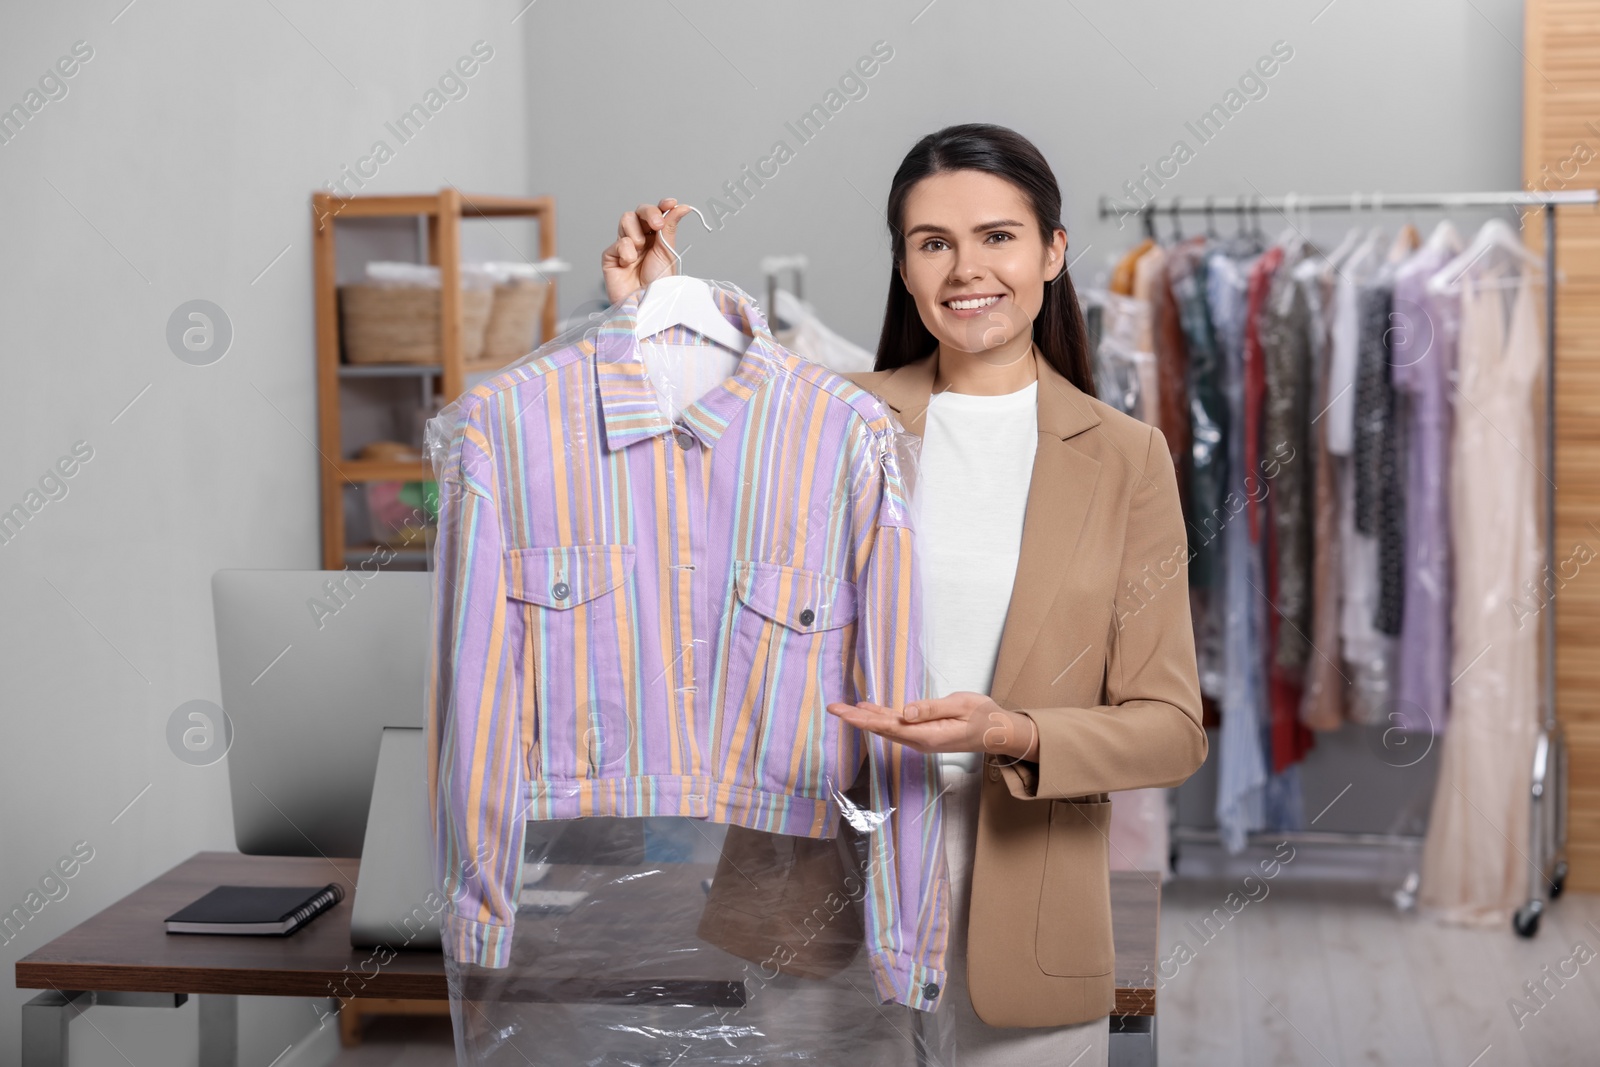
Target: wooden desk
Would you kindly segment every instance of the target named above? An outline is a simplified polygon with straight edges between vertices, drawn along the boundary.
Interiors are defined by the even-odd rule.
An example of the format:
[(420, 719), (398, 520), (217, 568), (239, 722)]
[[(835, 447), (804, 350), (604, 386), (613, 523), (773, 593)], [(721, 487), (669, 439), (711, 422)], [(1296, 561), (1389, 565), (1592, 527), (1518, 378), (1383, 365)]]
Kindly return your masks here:
[[(200, 996), (202, 1067), (236, 1063), (237, 995), (448, 1000), (443, 957), (436, 952), (401, 952), (379, 967), (372, 950), (353, 948), (348, 937), (358, 860), (248, 856), (234, 853), (201, 852), (15, 963), (16, 986), (48, 990), (23, 1007), (24, 1066), (65, 1064), (67, 1023), (92, 1002), (176, 1006), (188, 994)], [(166, 935), (162, 920), (219, 884), (318, 885), (336, 881), (346, 888), (346, 899), (288, 938)], [(1143, 1044), (1153, 1044), (1159, 893), (1158, 876), (1119, 872), (1111, 875), (1118, 986), (1113, 1028), (1115, 1050), (1119, 1035), (1137, 1036)]]

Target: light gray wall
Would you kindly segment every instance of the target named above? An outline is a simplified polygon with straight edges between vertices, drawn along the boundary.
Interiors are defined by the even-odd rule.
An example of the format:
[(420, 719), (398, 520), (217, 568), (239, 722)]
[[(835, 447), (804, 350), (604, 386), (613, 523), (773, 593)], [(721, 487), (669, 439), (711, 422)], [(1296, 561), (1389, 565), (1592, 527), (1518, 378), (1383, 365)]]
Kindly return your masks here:
[[(913, 0), (884, 4), (825, 3), (758, 8), (732, 2), (665, 5), (639, 2), (536, 6), (526, 18), (533, 41), (530, 180), (558, 197), (564, 256), (579, 265), (562, 303), (598, 292), (598, 257), (623, 210), (670, 195), (703, 207), (783, 138), (795, 156), (713, 235), (686, 220), (689, 271), (735, 282), (759, 296), (761, 256), (801, 251), (811, 257), (810, 294), (828, 322), (858, 343), (875, 348), (889, 269), (884, 203), (894, 170), (916, 139), (947, 124), (983, 120), (1011, 126), (1034, 140), (1049, 159), (1064, 190), (1068, 231), (1077, 281), (1089, 279), (1128, 236), (1095, 216), (1097, 196), (1115, 193), (1184, 138), (1196, 152), (1162, 195), (1519, 188), (1522, 5), (1514, 0), (1425, 0), (1396, 6), (1371, 0), (1263, 0), (1178, 4), (1158, 0), (997, 3)], [(1223, 96), (1280, 39), (1295, 53), (1208, 145), (1184, 128)], [(882, 39), (895, 56), (804, 146), (787, 129)]]
[[(250, 4), (109, 2), (86, 5), (16, 5), (0, 8), (0, 107), (15, 103), (78, 40), (94, 49), (60, 99), (46, 104), (0, 152), (0, 381), (0, 508), (9, 509), (80, 439), (94, 455), (0, 552), (0, 662), (5, 733), (0, 743), (0, 910), (22, 903), (47, 869), (77, 841), (87, 841), (95, 856), (0, 954), (0, 1062), (17, 1062), (19, 1005), (32, 994), (12, 989), (13, 962), (199, 849), (234, 848), (225, 766), (188, 767), (166, 747), (167, 716), (185, 700), (219, 698), (209, 579), (219, 567), (318, 567), (310, 194), (385, 139), (395, 151), (365, 191), (431, 192), (450, 182), (468, 192), (520, 193), (527, 189), (525, 26), (512, 21), (523, 2), (326, 4), (297, 0)], [(172, 1022), (132, 1009), (96, 1008), (72, 1030), (84, 1063), (123, 1063), (112, 1042), (140, 1063), (183, 1063), (194, 1058), (193, 1003)], [(235, 327), (231, 350), (204, 368), (179, 362), (164, 339), (168, 314), (193, 297), (220, 304)], [(495, 53), (407, 144), (384, 129), (480, 39)], [(316, 1019), (306, 1002), (245, 1007), (246, 1067), (266, 1064)], [(521, 259), (526, 228), (506, 225), (467, 237), (469, 252)]]
[[(366, 153), (392, 119), (481, 37), (496, 49), (492, 62), (368, 183), (368, 191), (476, 190), (556, 195), (563, 255), (579, 265), (562, 292), (564, 310), (597, 293), (597, 258), (623, 209), (670, 193), (702, 206), (784, 138), (795, 156), (713, 235), (686, 227), (690, 271), (757, 289), (760, 256), (797, 251), (810, 255), (809, 295), (833, 326), (867, 346), (875, 342), (889, 261), (881, 207), (894, 166), (919, 135), (955, 121), (996, 120), (1037, 140), (1067, 191), (1067, 224), (1083, 280), (1127, 237), (1094, 217), (1094, 201), (1155, 160), (1278, 39), (1296, 54), (1164, 191), (1187, 193), (1502, 188), (1519, 181), (1520, 5), (1509, 0), (1381, 5), (1372, 0), (1186, 5), (1153, 2), (809, 4), (484, 2), (386, 5), (111, 3), (7, 6), (0, 15), (0, 106), (20, 100), (39, 75), (82, 39), (95, 55), (0, 153), (0, 362), (7, 387), (0, 436), (0, 508), (18, 503), (75, 441), (88, 441), (95, 455), (0, 553), (0, 649), (5, 737), (0, 747), (0, 906), (10, 909), (75, 841), (89, 841), (96, 856), (1, 952), (0, 1061), (15, 1057), (20, 993), (8, 985), (15, 960), (198, 849), (233, 847), (224, 768), (188, 768), (166, 750), (166, 718), (184, 700), (218, 697), (208, 578), (218, 567), (315, 567), (318, 558), (308, 194)], [(209, 368), (181, 364), (163, 338), (171, 310), (197, 296), (220, 303), (236, 328), (232, 350)], [(785, 130), (881, 39), (895, 53), (808, 145)], [(468, 248), (499, 257), (532, 254), (520, 229), (501, 226)], [(145, 1048), (144, 1027), (120, 1009), (94, 1009), (108, 1038)], [(117, 1059), (78, 1023), (87, 1063)], [(278, 1052), (262, 1036), (244, 1062), (265, 1064)], [(193, 1052), (153, 1052), (149, 1062), (182, 1062)]]

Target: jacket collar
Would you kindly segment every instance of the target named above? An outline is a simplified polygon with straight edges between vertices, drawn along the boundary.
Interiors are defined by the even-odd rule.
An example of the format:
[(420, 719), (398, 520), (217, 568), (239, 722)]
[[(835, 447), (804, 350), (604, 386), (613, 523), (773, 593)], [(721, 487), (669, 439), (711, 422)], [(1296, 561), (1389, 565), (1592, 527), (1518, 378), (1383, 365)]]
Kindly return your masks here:
[[(669, 433), (675, 428), (661, 405), (640, 356), (638, 341), (634, 334), (638, 310), (645, 291), (642, 287), (627, 296), (579, 346), (585, 355), (592, 355), (607, 448), (616, 452), (638, 442)], [(771, 376), (783, 368), (788, 357), (775, 340), (755, 300), (730, 283), (711, 283), (712, 296), (726, 320), (754, 338), (731, 375), (682, 411), (679, 422), (709, 446), (713, 446), (744, 405)], [(664, 342), (678, 344), (706, 344), (702, 337), (687, 328), (674, 327), (655, 336)]]
[[(1084, 393), (1043, 360), (1037, 360), (1038, 384), (1037, 415), (1039, 431), (1064, 440), (1095, 426), (1101, 421)], [(938, 371), (938, 352), (936, 348), (930, 355), (891, 371), (874, 389), (877, 395), (895, 411), (904, 429), (920, 437), (924, 430), (924, 419)]]

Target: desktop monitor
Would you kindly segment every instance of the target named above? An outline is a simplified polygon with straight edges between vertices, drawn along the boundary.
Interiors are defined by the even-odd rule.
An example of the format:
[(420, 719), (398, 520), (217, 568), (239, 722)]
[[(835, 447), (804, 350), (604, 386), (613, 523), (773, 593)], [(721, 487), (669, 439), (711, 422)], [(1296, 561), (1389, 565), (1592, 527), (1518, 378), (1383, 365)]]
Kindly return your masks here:
[[(422, 727), (431, 576), (424, 572), (221, 570), (212, 579), (223, 707), (234, 729), (227, 759), (237, 848), (247, 854), (353, 857), (361, 856), (383, 727)], [(418, 761), (419, 789), (425, 767)]]

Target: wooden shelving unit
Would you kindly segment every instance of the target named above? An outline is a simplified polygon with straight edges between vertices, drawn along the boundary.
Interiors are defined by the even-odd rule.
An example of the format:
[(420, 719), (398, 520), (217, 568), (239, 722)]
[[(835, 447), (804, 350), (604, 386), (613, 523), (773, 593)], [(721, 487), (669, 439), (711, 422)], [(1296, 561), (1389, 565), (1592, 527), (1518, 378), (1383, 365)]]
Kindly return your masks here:
[[(426, 464), (351, 459), (344, 456), (341, 437), (341, 380), (386, 377), (416, 377), (424, 389), (433, 381), (443, 404), (459, 396), (467, 373), (496, 369), (493, 365), (465, 363), (460, 342), (460, 237), (463, 218), (532, 218), (538, 221), (539, 259), (548, 259), (556, 255), (555, 211), (552, 197), (471, 196), (451, 187), (434, 194), (342, 197), (322, 191), (312, 195), (318, 410), (318, 444), (321, 455), (322, 568), (333, 570), (345, 568), (351, 557), (365, 558), (376, 546), (346, 546), (343, 487), (382, 480), (427, 481), (434, 476)], [(428, 261), (441, 268), (441, 362), (436, 365), (342, 364), (337, 289), (335, 234), (339, 219), (419, 216), (426, 219)], [(555, 280), (551, 277), (541, 320), (541, 342), (554, 335), (557, 311)]]

